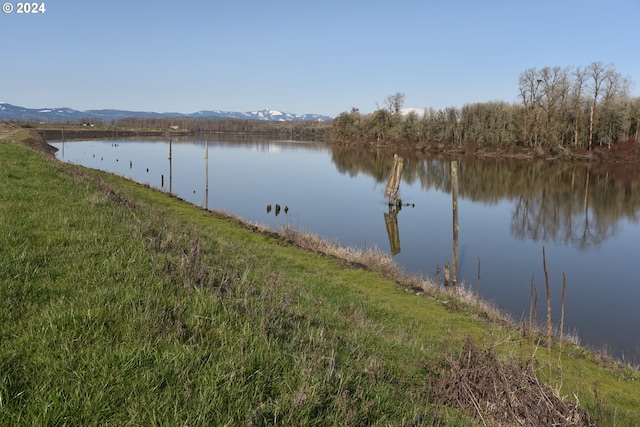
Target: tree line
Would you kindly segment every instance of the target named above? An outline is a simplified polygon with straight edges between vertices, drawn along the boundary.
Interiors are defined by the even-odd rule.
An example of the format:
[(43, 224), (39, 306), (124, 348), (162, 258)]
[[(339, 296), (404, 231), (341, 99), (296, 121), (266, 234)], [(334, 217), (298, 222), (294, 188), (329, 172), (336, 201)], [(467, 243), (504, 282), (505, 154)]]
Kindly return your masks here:
[(224, 119), (172, 118), (143, 118), (130, 117), (113, 120), (111, 125), (119, 127), (162, 129), (172, 128), (187, 130), (197, 133), (247, 133), (280, 136), (311, 138), (315, 139), (324, 137), (331, 125), (327, 122), (303, 121), (280, 121), (276, 122), (256, 120), (236, 119)]
[(278, 121), (278, 122), (258, 120), (227, 118), (180, 118), (128, 117), (115, 119), (110, 121), (92, 118), (84, 118), (54, 122), (43, 125), (38, 125), (34, 122), (26, 121), (11, 121), (14, 123), (25, 127), (56, 128), (64, 127), (75, 128), (89, 127), (98, 131), (127, 130), (169, 131), (173, 130), (188, 134), (203, 133), (232, 133), (261, 135), (288, 138), (318, 140), (324, 139), (331, 127), (331, 122), (323, 121)]
[(363, 141), (387, 144), (405, 141), (421, 143), (440, 143), (458, 146), (469, 143), (490, 147), (520, 146), (537, 149), (567, 149), (590, 148), (595, 145), (610, 144), (616, 141), (639, 138), (640, 120), (640, 97), (630, 97), (631, 80), (623, 76), (611, 65), (595, 62), (585, 67), (545, 67), (541, 69), (531, 68), (521, 73), (518, 82), (518, 103), (495, 101), (468, 104), (460, 108), (451, 107), (438, 110), (426, 108), (420, 116), (414, 111), (401, 115), (404, 93), (397, 93), (386, 98), (384, 108), (379, 108), (370, 114), (361, 114), (357, 108), (341, 113), (333, 122), (329, 136), (331, 140), (344, 142)]

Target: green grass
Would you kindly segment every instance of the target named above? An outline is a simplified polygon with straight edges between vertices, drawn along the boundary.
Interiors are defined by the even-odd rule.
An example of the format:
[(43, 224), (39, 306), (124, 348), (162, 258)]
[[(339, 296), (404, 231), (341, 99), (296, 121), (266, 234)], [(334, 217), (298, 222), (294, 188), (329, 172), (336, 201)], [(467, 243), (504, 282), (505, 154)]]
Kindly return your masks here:
[[(473, 308), (444, 294), (419, 298), (378, 273), (356, 268), (337, 258), (300, 249), (222, 216), (208, 212), (177, 199), (111, 175), (60, 163), (19, 144), (0, 142), (0, 411), (0, 425), (407, 425), (458, 426), (481, 425), (452, 404), (438, 403), (431, 385), (438, 374), (427, 366), (442, 366), (459, 352), (467, 336), (498, 348), (502, 357), (530, 357), (530, 340), (484, 319)], [(595, 364), (591, 354), (575, 348), (571, 358), (565, 345), (562, 395), (578, 398), (602, 424), (629, 425), (640, 424), (640, 393), (638, 372), (615, 365)], [(535, 364), (544, 375), (546, 350), (539, 349)]]

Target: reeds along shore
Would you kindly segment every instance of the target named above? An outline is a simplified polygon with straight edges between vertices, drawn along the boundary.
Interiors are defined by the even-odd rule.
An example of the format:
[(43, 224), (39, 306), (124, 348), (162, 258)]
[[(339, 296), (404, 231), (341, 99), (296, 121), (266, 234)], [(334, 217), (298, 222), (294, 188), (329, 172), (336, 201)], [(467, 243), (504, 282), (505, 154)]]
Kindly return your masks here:
[[(582, 346), (578, 334), (565, 332), (565, 308), (567, 288), (567, 278), (563, 271), (562, 276), (561, 309), (559, 323), (554, 325), (552, 318), (551, 282), (548, 274), (545, 246), (542, 247), (541, 260), (543, 266), (546, 297), (546, 317), (544, 322), (540, 323), (537, 317), (539, 301), (539, 291), (532, 274), (531, 284), (529, 318), (518, 321), (497, 307), (481, 298), (479, 290), (480, 270), (480, 259), (478, 259), (478, 284), (475, 290), (463, 283), (456, 286), (447, 285), (448, 281), (445, 276), (443, 284), (439, 283), (439, 277), (429, 278), (407, 274), (398, 266), (388, 254), (375, 247), (360, 249), (346, 247), (309, 232), (295, 230), (290, 227), (284, 227), (277, 230), (274, 234), (303, 249), (331, 255), (351, 263), (393, 278), (408, 291), (418, 295), (434, 297), (441, 296), (452, 297), (461, 302), (496, 320), (520, 329), (523, 337), (528, 337), (531, 343), (530, 361), (534, 360), (542, 343), (546, 346), (548, 375), (550, 383), (557, 384), (559, 388), (562, 383), (562, 368), (563, 346), (568, 346), (569, 350)], [(599, 360), (613, 362), (613, 358), (603, 349), (590, 349)], [(554, 346), (557, 346), (557, 360), (554, 366), (552, 359), (556, 352)], [(638, 366), (628, 365), (631, 369), (638, 370)], [(262, 231), (269, 232), (263, 226)]]
[[(492, 304), (480, 298), (478, 289), (474, 290), (463, 283), (458, 286), (444, 286), (438, 282), (438, 278), (428, 278), (407, 274), (398, 266), (388, 254), (376, 247), (362, 249), (346, 247), (310, 232), (296, 230), (291, 227), (283, 227), (273, 231), (264, 226), (254, 225), (266, 233), (272, 233), (282, 239), (291, 242), (302, 249), (330, 255), (351, 263), (396, 279), (398, 284), (404, 285), (406, 289), (421, 295), (425, 293), (454, 296), (462, 302), (478, 309), (503, 322), (507, 322), (515, 327), (521, 327), (526, 335), (538, 334), (546, 339), (547, 345), (551, 343), (555, 337), (561, 341), (569, 342), (575, 345), (580, 345), (578, 336), (564, 334), (564, 310), (566, 290), (566, 278), (563, 273), (562, 310), (561, 321), (558, 329), (554, 329), (550, 316), (551, 297), (549, 292), (547, 296), (547, 319), (545, 325), (540, 325), (537, 319), (538, 297), (538, 291), (532, 277), (530, 298), (531, 304), (528, 322), (518, 322), (511, 316)], [(546, 257), (543, 246), (542, 261), (546, 271)], [(545, 284), (549, 290), (550, 284), (548, 275), (545, 275)]]
[[(539, 325), (536, 318), (538, 298), (537, 288), (532, 279), (531, 306), (529, 321), (521, 324), (523, 337), (530, 339), (528, 363), (524, 357), (519, 363), (505, 363), (500, 361), (493, 348), (479, 349), (469, 337), (458, 360), (448, 359), (450, 370), (437, 387), (443, 391), (439, 398), (454, 401), (474, 413), (484, 424), (488, 418), (499, 423), (515, 423), (533, 425), (586, 426), (595, 425), (590, 414), (574, 402), (567, 402), (560, 397), (563, 383), (562, 361), (563, 357), (563, 343), (568, 343), (574, 348), (580, 345), (576, 336), (567, 338), (564, 332), (566, 285), (566, 277), (563, 272), (561, 315), (559, 328), (555, 332), (551, 317), (551, 296), (545, 248), (542, 247), (542, 260), (545, 277), (547, 308), (546, 329)], [(297, 232), (289, 227), (278, 230), (278, 235), (306, 250), (329, 254), (395, 278), (398, 283), (402, 283), (406, 290), (422, 296), (427, 295), (434, 297), (446, 295), (475, 308), (481, 313), (489, 314), (492, 318), (516, 326), (512, 318), (479, 298), (479, 294), (461, 286), (441, 286), (436, 282), (404, 274), (388, 255), (375, 248), (360, 250), (346, 248), (308, 232)], [(536, 373), (536, 356), (541, 342), (546, 339), (548, 383), (542, 383)], [(546, 403), (543, 405), (531, 405), (532, 400)], [(486, 410), (480, 407), (480, 402), (492, 409)], [(523, 382), (528, 383), (527, 389), (522, 388)]]

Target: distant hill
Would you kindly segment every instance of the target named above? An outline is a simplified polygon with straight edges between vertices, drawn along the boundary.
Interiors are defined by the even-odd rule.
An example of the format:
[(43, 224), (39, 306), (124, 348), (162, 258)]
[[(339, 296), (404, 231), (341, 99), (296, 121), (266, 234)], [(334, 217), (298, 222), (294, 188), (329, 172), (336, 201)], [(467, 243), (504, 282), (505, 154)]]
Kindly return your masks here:
[(68, 120), (72, 121), (84, 119), (109, 121), (128, 117), (147, 118), (182, 118), (221, 119), (230, 118), (250, 120), (275, 121), (331, 121), (333, 117), (316, 114), (299, 114), (287, 113), (271, 109), (247, 112), (234, 112), (215, 110), (200, 111), (188, 114), (175, 112), (161, 113), (109, 109), (81, 111), (66, 107), (33, 109), (0, 102), (0, 120), (18, 120), (51, 122)]

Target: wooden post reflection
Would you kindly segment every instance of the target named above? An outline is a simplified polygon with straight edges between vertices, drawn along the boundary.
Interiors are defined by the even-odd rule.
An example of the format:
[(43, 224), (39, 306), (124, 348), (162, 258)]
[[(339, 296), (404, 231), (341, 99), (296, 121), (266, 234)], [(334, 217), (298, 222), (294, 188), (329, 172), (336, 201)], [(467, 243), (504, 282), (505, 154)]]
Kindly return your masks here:
[(398, 223), (398, 213), (400, 208), (394, 209), (389, 205), (389, 212), (384, 214), (384, 219), (390, 245), (391, 253), (392, 256), (396, 255), (401, 252), (400, 241)]

